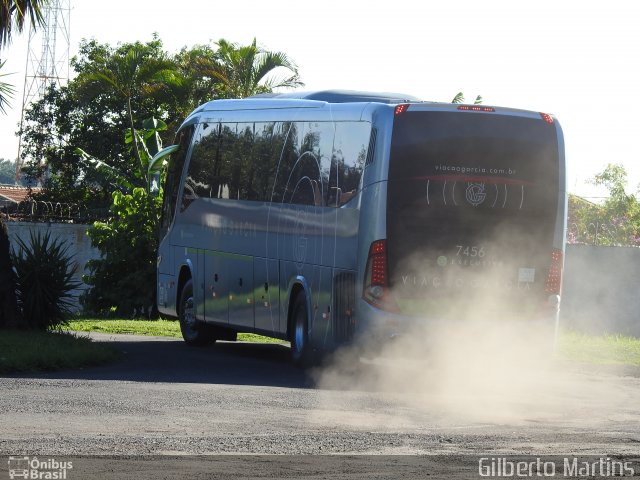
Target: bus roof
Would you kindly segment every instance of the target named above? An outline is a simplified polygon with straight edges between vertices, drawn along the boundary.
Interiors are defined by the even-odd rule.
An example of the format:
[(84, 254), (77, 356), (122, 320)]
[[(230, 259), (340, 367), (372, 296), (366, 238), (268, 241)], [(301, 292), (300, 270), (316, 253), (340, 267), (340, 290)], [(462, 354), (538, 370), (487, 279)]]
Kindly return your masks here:
[(408, 104), (408, 111), (435, 110), (469, 110), (473, 114), (476, 109), (481, 113), (491, 112), (521, 116), (539, 116), (538, 112), (502, 107), (490, 107), (483, 105), (467, 105), (442, 102), (423, 101), (412, 95), (388, 92), (369, 92), (365, 91), (332, 89), (333, 90), (303, 91), (280, 93), (270, 93), (260, 94), (241, 99), (223, 99), (210, 101), (195, 109), (184, 122), (189, 123), (200, 114), (208, 112), (224, 112), (258, 110), (301, 109), (320, 109), (332, 104), (359, 104), (364, 108), (364, 104), (396, 105), (401, 104)]
[(268, 108), (314, 107), (318, 108), (329, 103), (335, 104), (342, 103), (375, 103), (390, 104), (423, 102), (414, 96), (402, 94), (381, 92), (383, 93), (345, 90), (322, 90), (324, 91), (279, 93), (271, 93), (261, 94), (242, 99), (224, 99), (210, 101), (200, 107), (195, 111), (230, 110), (254, 110)]
[(384, 92), (372, 92), (348, 90), (320, 90), (322, 91), (299, 92), (260, 94), (249, 98), (300, 99), (321, 101), (329, 103), (365, 103), (372, 102), (390, 104), (423, 102), (415, 96), (400, 93)]

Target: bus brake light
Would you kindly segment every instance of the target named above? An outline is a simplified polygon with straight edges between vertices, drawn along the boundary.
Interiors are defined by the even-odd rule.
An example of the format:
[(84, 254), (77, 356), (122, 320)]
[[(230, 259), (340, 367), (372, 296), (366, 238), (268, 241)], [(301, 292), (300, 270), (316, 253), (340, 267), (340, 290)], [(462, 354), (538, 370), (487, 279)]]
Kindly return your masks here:
[(397, 311), (397, 306), (390, 295), (388, 279), (387, 243), (386, 238), (372, 242), (370, 248), (365, 271), (365, 276), (363, 284), (363, 296), (364, 300), (376, 307), (389, 311)]
[(563, 261), (563, 252), (559, 249), (553, 249), (551, 257), (551, 262), (545, 288), (545, 292), (551, 294), (559, 295), (561, 290), (562, 283)]
[(487, 112), (495, 112), (495, 108), (475, 105), (462, 105), (457, 107), (458, 110), (465, 111)]

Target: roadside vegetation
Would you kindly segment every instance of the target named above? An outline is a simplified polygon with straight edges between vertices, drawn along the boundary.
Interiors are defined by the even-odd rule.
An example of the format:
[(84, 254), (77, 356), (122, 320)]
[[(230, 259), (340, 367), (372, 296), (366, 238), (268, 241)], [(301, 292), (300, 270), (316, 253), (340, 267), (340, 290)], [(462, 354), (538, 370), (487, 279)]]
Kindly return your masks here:
[[(82, 332), (96, 332), (116, 334), (129, 334), (153, 336), (164, 336), (178, 338), (182, 338), (179, 322), (170, 320), (137, 320), (115, 319), (78, 319), (72, 320), (68, 323), (68, 328), (73, 331)], [(238, 333), (238, 341), (281, 343), (281, 340), (250, 333)]]
[(75, 369), (107, 363), (117, 360), (120, 352), (112, 346), (93, 342), (88, 338), (73, 333), (30, 330), (3, 330), (0, 335), (0, 374), (16, 372), (41, 371), (50, 371), (64, 369)]
[(640, 367), (640, 338), (621, 335), (592, 335), (571, 331), (564, 331), (560, 333), (559, 344), (559, 355), (568, 361), (598, 365), (627, 365)]

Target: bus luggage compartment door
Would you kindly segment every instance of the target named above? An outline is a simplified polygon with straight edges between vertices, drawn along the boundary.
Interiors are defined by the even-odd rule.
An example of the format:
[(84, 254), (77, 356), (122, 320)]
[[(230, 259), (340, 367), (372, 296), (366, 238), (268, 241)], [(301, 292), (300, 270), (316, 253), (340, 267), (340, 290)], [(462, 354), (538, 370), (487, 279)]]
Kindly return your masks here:
[(279, 264), (278, 260), (261, 258), (254, 258), (254, 278), (255, 288), (254, 292), (255, 310), (255, 328), (261, 330), (275, 332), (286, 331), (286, 326), (284, 329), (280, 329), (279, 306), (280, 301), (279, 270)]
[(227, 259), (229, 286), (229, 323), (232, 325), (254, 328), (254, 324), (253, 265), (253, 257), (241, 255), (235, 255)]
[(205, 283), (204, 287), (205, 305), (206, 322), (228, 323), (229, 319), (229, 281), (227, 260), (221, 253), (209, 250), (207, 250), (204, 255), (205, 271)]

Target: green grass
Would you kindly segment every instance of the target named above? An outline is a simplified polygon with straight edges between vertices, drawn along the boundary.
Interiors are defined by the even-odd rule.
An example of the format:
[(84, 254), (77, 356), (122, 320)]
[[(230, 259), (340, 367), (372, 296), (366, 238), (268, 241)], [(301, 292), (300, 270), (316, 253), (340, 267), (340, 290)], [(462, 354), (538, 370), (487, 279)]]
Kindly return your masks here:
[[(154, 336), (165, 336), (178, 338), (182, 338), (178, 321), (170, 320), (136, 320), (114, 319), (78, 319), (69, 321), (68, 328), (73, 331), (92, 332), (97, 332), (117, 334), (130, 334)], [(283, 341), (250, 333), (238, 333), (238, 341), (281, 343)]]
[[(562, 331), (559, 338), (559, 354), (561, 358), (575, 362), (603, 365), (627, 365), (640, 366), (640, 339), (621, 335), (604, 335), (600, 336), (584, 334), (571, 331)], [(78, 319), (69, 321), (69, 328), (74, 331), (89, 332), (98, 332), (120, 334), (130, 334), (181, 338), (181, 334), (178, 321), (162, 320), (135, 320), (113, 319), (109, 320), (97, 319)], [(237, 339), (241, 341), (264, 342), (282, 342), (280, 340), (247, 333), (239, 333)]]
[(569, 331), (562, 331), (559, 338), (558, 350), (561, 357), (571, 361), (601, 365), (625, 365), (640, 366), (640, 338), (618, 335), (592, 335)]
[(26, 330), (0, 330), (0, 373), (35, 371), (47, 371), (63, 369), (75, 369), (86, 366), (97, 365), (114, 361), (119, 357), (119, 352), (112, 346), (94, 343), (88, 338), (65, 332), (53, 332)]

